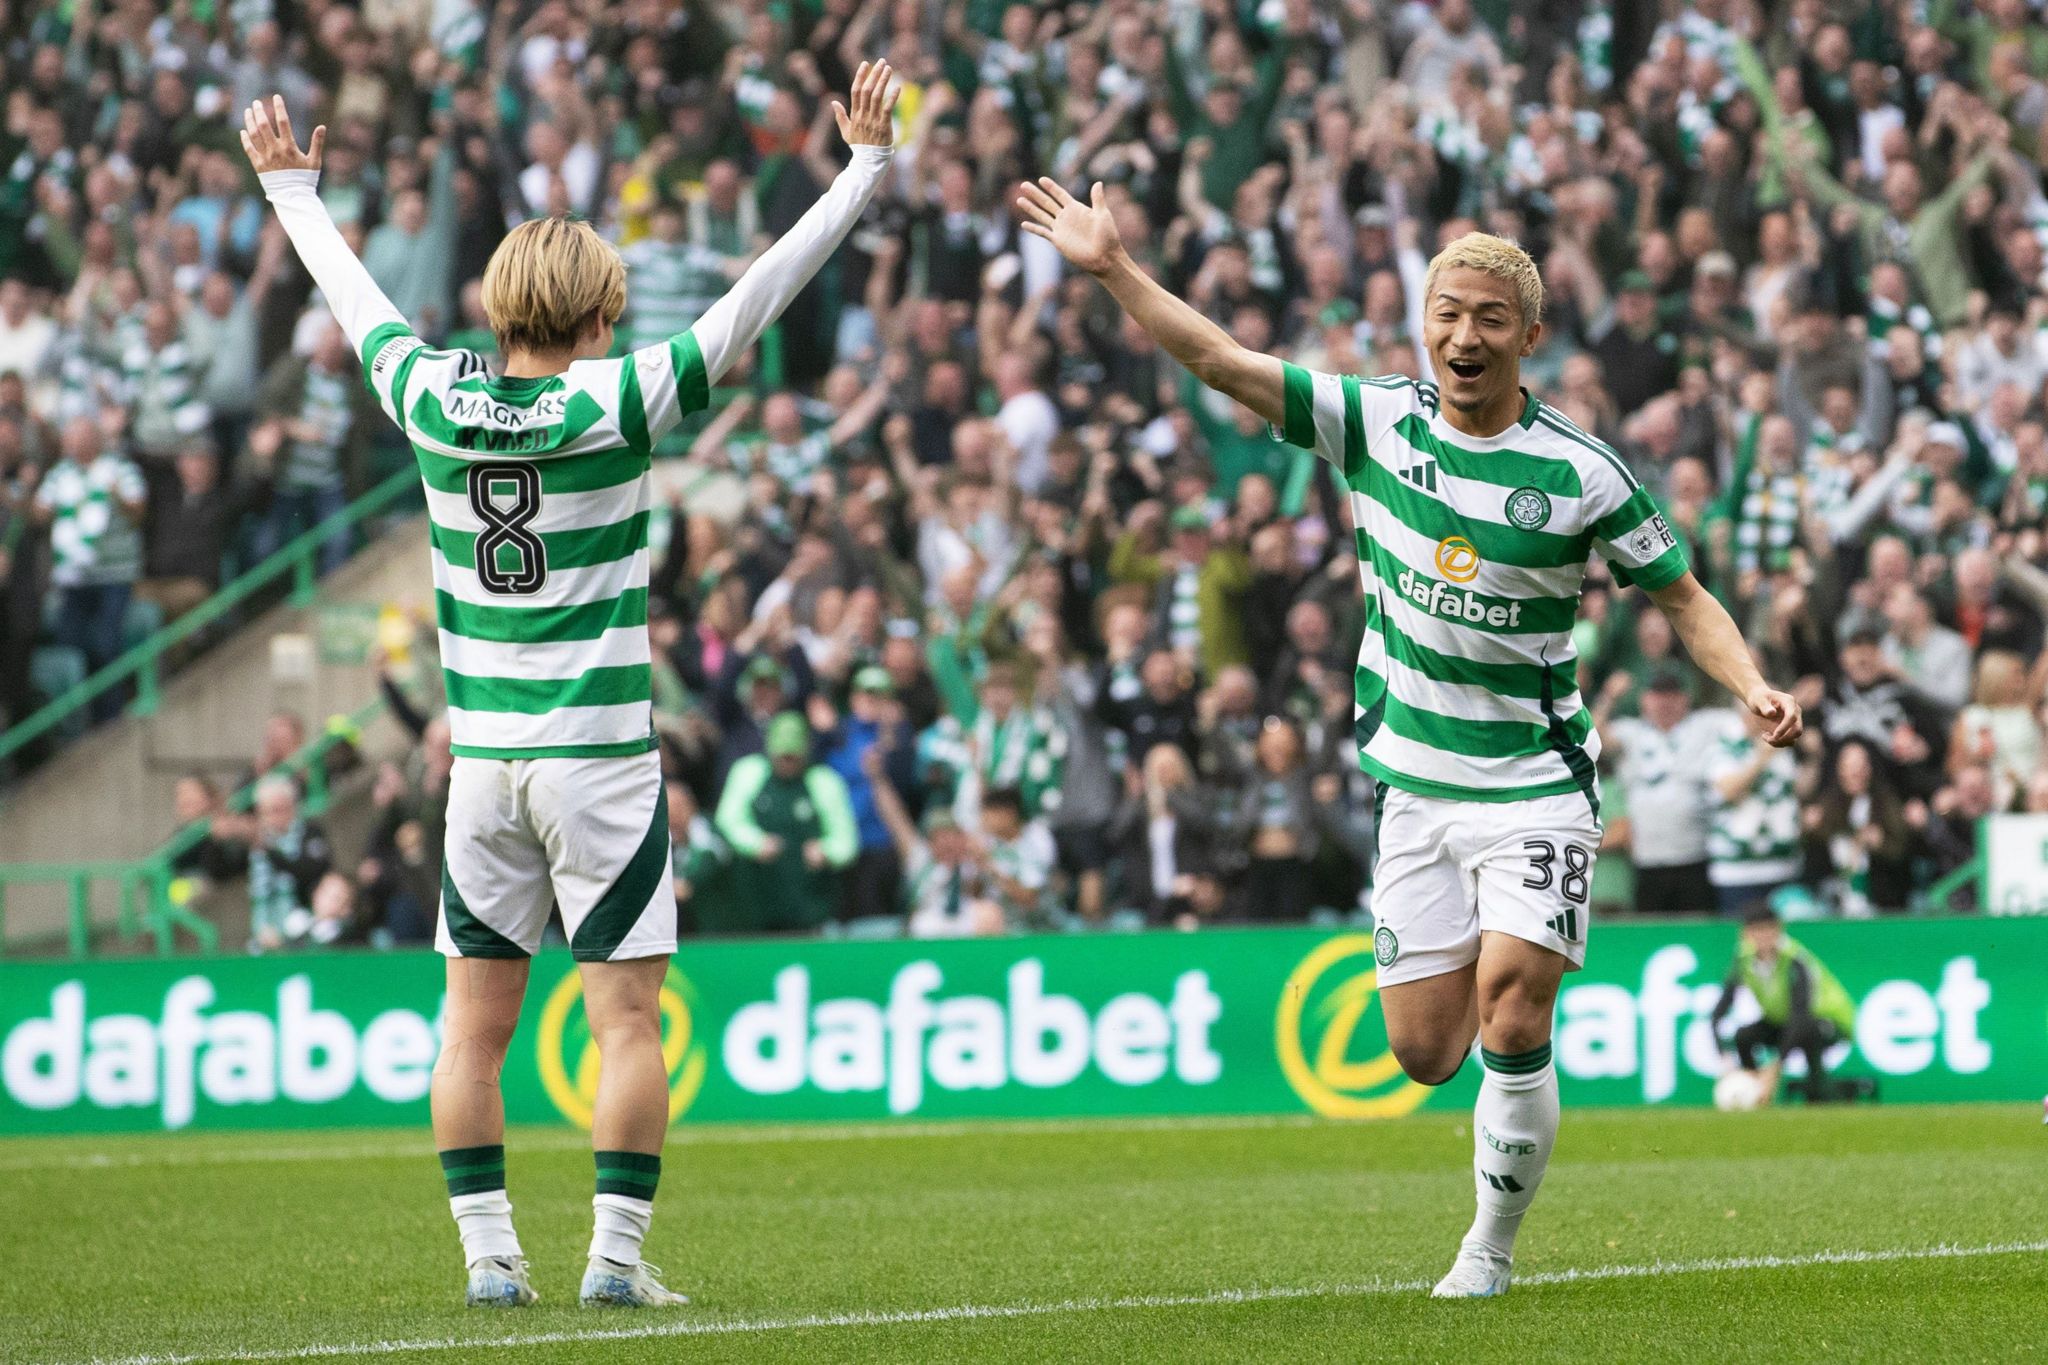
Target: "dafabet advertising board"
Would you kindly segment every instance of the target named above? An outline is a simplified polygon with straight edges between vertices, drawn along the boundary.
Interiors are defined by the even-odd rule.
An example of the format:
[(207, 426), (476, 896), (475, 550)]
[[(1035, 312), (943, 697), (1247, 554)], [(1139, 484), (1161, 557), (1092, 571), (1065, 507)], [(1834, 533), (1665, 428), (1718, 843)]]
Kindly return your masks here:
[[(948, 942), (689, 942), (675, 958), (661, 997), (673, 1119), (683, 1123), (1289, 1113), (1368, 1118), (1471, 1103), (1475, 1066), (1437, 1090), (1408, 1082), (1387, 1050), (1368, 932), (1246, 928), (1189, 934), (1083, 935)], [(439, 1034), (443, 970), (431, 952), (0, 965), (0, 1134), (422, 1123)], [(1798, 925), (1794, 933), (1835, 971), (1858, 1002), (1856, 1038), (1835, 1059), (1844, 1071), (1878, 1076), (1886, 1101), (2012, 1100), (2037, 1097), (2048, 1080), (2048, 919), (1956, 919)], [(1708, 1021), (1734, 945), (1731, 925), (1632, 925), (1596, 929), (1586, 970), (1568, 977), (1557, 1008), (1556, 1055), (1566, 1104), (1706, 1103), (1718, 1062)], [(534, 961), (527, 1010), (504, 1074), (509, 1119), (589, 1124), (599, 1066), (572, 961), (551, 952)]]

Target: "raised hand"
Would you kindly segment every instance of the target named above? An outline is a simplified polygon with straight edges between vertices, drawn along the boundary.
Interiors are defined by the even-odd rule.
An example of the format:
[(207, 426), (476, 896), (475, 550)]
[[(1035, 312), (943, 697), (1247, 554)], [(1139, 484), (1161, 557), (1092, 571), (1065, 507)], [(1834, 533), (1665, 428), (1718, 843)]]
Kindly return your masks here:
[(853, 77), (849, 99), (851, 109), (835, 100), (830, 106), (843, 137), (850, 146), (867, 145), (888, 147), (893, 144), (893, 114), (899, 93), (891, 89), (892, 69), (885, 60), (872, 63), (862, 62)]
[(1044, 176), (1036, 183), (1022, 183), (1016, 205), (1023, 214), (1022, 230), (1049, 240), (1076, 267), (1098, 275), (1108, 270), (1124, 250), (1101, 183), (1093, 184), (1090, 202), (1083, 205), (1054, 180)]
[(293, 170), (319, 170), (322, 160), (326, 130), (324, 125), (314, 128), (307, 151), (300, 151), (295, 141), (284, 99), (274, 95), (270, 110), (261, 100), (254, 101), (245, 112), (245, 125), (241, 135), (242, 145), (257, 173)]

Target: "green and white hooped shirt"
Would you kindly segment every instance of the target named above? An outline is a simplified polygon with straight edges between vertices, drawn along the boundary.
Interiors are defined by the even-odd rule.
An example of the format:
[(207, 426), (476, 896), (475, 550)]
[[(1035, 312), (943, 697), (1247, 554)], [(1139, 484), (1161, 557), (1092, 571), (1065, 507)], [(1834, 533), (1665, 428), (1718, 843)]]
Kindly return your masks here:
[(1775, 751), (1744, 795), (1733, 803), (1722, 798), (1712, 784), (1749, 766), (1757, 755), (1757, 742), (1738, 716), (1728, 713), (1723, 723), (1724, 729), (1705, 773), (1714, 805), (1708, 834), (1709, 878), (1714, 885), (1732, 887), (1774, 884), (1797, 877), (1802, 869), (1800, 806), (1796, 791), (1797, 759), (1789, 749)]
[(1341, 471), (1349, 489), (1367, 618), (1356, 674), (1356, 730), (1362, 769), (1381, 783), (1429, 797), (1500, 802), (1582, 791), (1597, 811), (1598, 738), (1576, 686), (1573, 629), (1587, 560), (1597, 550), (1620, 579), (1655, 591), (1686, 572), (1684, 553), (1649, 495), (1615, 453), (1530, 396), (1519, 419), (1491, 439), (1466, 436), (1441, 419), (1436, 386), (1396, 376), (1372, 379), (1318, 373), (1287, 364), (1281, 438), (1322, 455)]
[(362, 361), (366, 384), (413, 445), (428, 496), (437, 618), (455, 754), (475, 758), (599, 757), (643, 753), (653, 749), (651, 655), (647, 627), (651, 450), (684, 415), (706, 407), (709, 387), (748, 349), (824, 263), (865, 208), (891, 159), (891, 149), (863, 146), (816, 204), (688, 331), (617, 358), (576, 362), (561, 374), (532, 378), (494, 377), (475, 351), (433, 349), (417, 337), (347, 247), (317, 196), (315, 171), (272, 172), (260, 178), (296, 249)]

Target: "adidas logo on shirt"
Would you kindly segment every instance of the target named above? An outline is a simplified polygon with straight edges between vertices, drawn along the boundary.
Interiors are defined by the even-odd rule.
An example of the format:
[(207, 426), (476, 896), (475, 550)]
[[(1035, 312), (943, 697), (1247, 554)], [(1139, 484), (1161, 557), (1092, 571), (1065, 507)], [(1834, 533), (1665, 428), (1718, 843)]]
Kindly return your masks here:
[(1432, 493), (1437, 491), (1437, 462), (1432, 459), (1400, 471), (1400, 477)]

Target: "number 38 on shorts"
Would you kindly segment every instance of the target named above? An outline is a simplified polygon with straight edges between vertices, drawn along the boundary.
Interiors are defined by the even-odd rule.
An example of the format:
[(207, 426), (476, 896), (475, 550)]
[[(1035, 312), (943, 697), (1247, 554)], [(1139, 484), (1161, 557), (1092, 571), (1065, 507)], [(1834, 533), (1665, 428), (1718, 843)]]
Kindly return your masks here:
[(1590, 890), (1602, 830), (1589, 800), (1578, 792), (1500, 804), (1446, 800), (1390, 789), (1382, 802), (1377, 825), (1379, 854), (1372, 887), (1376, 924), (1382, 986), (1454, 971), (1477, 959), (1481, 932), (1504, 932), (1560, 954), (1573, 970), (1582, 965), (1590, 919)]

